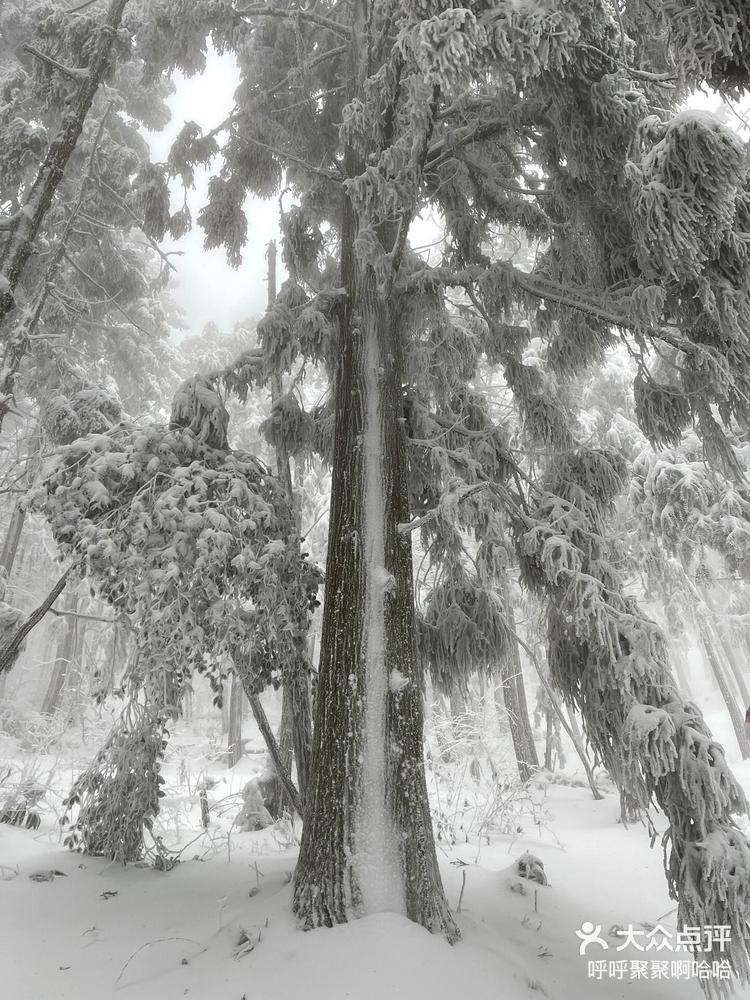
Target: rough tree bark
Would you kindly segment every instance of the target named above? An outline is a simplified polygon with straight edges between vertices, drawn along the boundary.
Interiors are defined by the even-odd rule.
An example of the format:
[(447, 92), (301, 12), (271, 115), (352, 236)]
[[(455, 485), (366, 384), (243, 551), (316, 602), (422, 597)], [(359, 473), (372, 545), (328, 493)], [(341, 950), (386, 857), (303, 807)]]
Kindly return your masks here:
[(26, 637), (43, 618), (63, 591), (73, 567), (70, 567), (56, 583), (41, 605), (32, 612), (25, 621), (16, 631), (10, 640), (0, 651), (0, 674), (11, 669), (22, 647)]
[(366, 912), (394, 910), (454, 941), (460, 936), (445, 899), (436, 858), (422, 756), (422, 684), (416, 651), (411, 542), (397, 527), (409, 519), (406, 439), (401, 421), (402, 347), (394, 324), (396, 302), (382, 294), (370, 264), (354, 258), (355, 221), (346, 199), (342, 232), (342, 279), (349, 295), (340, 315), (337, 371), (335, 381), (335, 442), (326, 584), (310, 784), (294, 891), (294, 910), (305, 927), (330, 926)]

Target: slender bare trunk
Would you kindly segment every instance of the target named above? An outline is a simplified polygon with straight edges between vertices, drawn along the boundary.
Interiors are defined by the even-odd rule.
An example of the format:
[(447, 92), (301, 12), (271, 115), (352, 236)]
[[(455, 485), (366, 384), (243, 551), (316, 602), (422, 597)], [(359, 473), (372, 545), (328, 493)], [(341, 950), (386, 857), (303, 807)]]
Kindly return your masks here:
[[(41, 711), (44, 715), (53, 716), (59, 707), (62, 693), (75, 656), (78, 637), (78, 619), (72, 616), (65, 616), (63, 627), (63, 634), (58, 644), (58, 650), (46, 692), (42, 702)], [(76, 612), (78, 601), (76, 593), (72, 592), (67, 595), (65, 610), (71, 612)]]
[(709, 588), (704, 585), (699, 588), (704, 599), (714, 618), (712, 623), (722, 649), (728, 662), (742, 701), (744, 711), (750, 706), (750, 693), (739, 661), (736, 656), (731, 638), (728, 634), (726, 627), (720, 619), (719, 611)]
[(709, 664), (720, 691), (731, 720), (740, 751), (743, 759), (748, 759), (750, 755), (750, 748), (744, 732), (744, 720), (730, 691), (721, 661), (720, 654), (716, 646), (712, 633), (706, 622), (699, 618), (698, 625), (701, 640)]
[(228, 737), (227, 767), (232, 768), (240, 761), (243, 755), (242, 732), (242, 716), (244, 693), (241, 681), (233, 674), (230, 687), (229, 708)]
[[(539, 763), (528, 711), (517, 633), (517, 627), (511, 602), (507, 578), (503, 575), (500, 581), (500, 590), (510, 628), (508, 656), (504, 657), (500, 667), (504, 708), (507, 715), (520, 777), (523, 782), (527, 781), (539, 767)], [(496, 689), (496, 705), (500, 709), (498, 689)]]

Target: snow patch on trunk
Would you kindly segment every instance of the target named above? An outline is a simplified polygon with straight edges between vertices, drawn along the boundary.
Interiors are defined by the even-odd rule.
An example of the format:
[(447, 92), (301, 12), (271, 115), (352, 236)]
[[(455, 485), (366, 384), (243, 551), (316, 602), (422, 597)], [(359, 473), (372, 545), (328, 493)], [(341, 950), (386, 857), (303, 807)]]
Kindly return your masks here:
[(384, 607), (386, 594), (393, 588), (395, 581), (385, 566), (385, 551), (383, 443), (380, 424), (379, 399), (380, 360), (375, 330), (366, 329), (365, 362), (364, 482), (365, 500), (362, 531), (365, 566), (365, 616), (363, 634), (365, 661), (365, 727), (363, 753), (363, 791), (356, 832), (356, 852), (353, 862), (361, 891), (364, 913), (388, 911), (405, 913), (405, 895), (397, 834), (386, 806), (386, 703), (389, 681), (385, 660)]

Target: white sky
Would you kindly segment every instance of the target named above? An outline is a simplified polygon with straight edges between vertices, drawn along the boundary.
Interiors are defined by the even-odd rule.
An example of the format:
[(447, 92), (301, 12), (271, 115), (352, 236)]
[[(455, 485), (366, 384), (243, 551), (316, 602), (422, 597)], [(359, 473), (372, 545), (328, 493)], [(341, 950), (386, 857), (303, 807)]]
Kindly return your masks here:
[[(266, 307), (266, 247), (269, 240), (278, 238), (278, 200), (247, 199), (248, 241), (243, 253), (243, 264), (236, 270), (229, 266), (223, 249), (204, 250), (203, 232), (195, 223), (199, 211), (206, 202), (209, 170), (197, 169), (195, 188), (189, 193), (188, 202), (193, 218), (194, 228), (180, 240), (164, 240), (164, 250), (182, 250), (182, 256), (170, 258), (177, 269), (170, 282), (172, 295), (185, 314), (186, 331), (174, 331), (177, 338), (199, 333), (208, 321), (214, 321), (223, 332), (230, 332), (237, 321), (262, 314)], [(205, 74), (191, 78), (176, 74), (176, 91), (169, 102), (173, 119), (164, 131), (146, 135), (154, 161), (165, 161), (172, 142), (185, 123), (193, 120), (206, 132), (219, 124), (233, 108), (233, 94), (238, 82), (236, 67), (231, 57), (219, 56), (210, 48)], [(174, 209), (183, 203), (180, 188), (176, 193)], [(213, 163), (214, 170), (219, 161)]]

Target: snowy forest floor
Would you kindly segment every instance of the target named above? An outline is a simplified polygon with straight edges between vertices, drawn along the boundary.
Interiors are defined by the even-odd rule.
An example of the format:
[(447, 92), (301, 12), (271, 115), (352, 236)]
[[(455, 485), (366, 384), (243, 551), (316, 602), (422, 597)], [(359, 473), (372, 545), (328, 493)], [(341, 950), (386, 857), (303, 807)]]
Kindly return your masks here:
[[(625, 829), (619, 821), (619, 798), (612, 790), (596, 802), (587, 787), (537, 781), (511, 809), (496, 811), (487, 836), (442, 837), (439, 843), (443, 878), (450, 904), (456, 908), (466, 873), (459, 923), (464, 939), (453, 948), (397, 914), (379, 914), (330, 930), (300, 933), (290, 912), (290, 878), (296, 858), (295, 831), (282, 825), (253, 833), (231, 831), (243, 783), (259, 769), (263, 755), (251, 754), (230, 771), (216, 763), (199, 768), (218, 782), (212, 790), (212, 825), (205, 835), (200, 830), (196, 781), (201, 741), (184, 732), (173, 736), (160, 829), (170, 847), (185, 847), (181, 862), (170, 873), (137, 866), (122, 867), (65, 850), (52, 809), (36, 832), (0, 824), (0, 961), (5, 995), (18, 1000), (98, 1000), (109, 997), (167, 1000), (190, 997), (212, 1000), (293, 1000), (384, 1000), (453, 1000), (462, 994), (475, 1000), (634, 998), (642, 1000), (701, 997), (696, 977), (679, 976), (670, 963), (690, 959), (688, 953), (668, 950), (640, 952), (610, 933), (614, 926), (644, 930), (659, 924), (669, 935), (677, 933), (675, 903), (667, 897), (659, 839), (651, 850), (647, 831), (640, 824)], [(732, 754), (731, 729), (713, 698), (704, 707), (713, 730), (728, 749), (736, 774), (750, 793), (750, 767)], [(543, 861), (550, 885), (544, 886), (518, 878), (515, 861), (527, 850)], [(576, 932), (586, 920), (601, 926), (608, 951), (592, 945), (582, 958)], [(590, 976), (589, 960), (625, 961), (623, 979)], [(0, 758), (28, 771), (32, 764), (6, 740), (0, 743)], [(49, 869), (65, 874), (39, 883), (28, 876)], [(646, 978), (631, 978), (634, 961), (646, 962)], [(450, 793), (435, 780), (436, 797)], [(655, 979), (656, 961), (669, 963)], [(460, 790), (456, 801), (470, 801)]]

